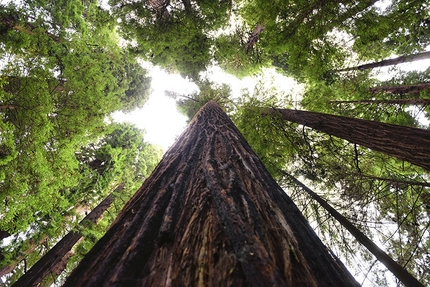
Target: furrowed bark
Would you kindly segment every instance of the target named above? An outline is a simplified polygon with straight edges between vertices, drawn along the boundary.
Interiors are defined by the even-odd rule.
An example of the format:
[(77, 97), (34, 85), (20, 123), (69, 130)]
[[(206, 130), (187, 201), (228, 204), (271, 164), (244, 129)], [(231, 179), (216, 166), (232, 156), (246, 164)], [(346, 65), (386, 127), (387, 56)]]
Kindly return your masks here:
[(304, 184), (294, 177), (286, 173), (282, 173), (286, 176), (307, 193), (315, 200), (326, 210), (344, 227), (355, 237), (358, 242), (364, 246), (383, 264), (407, 287), (424, 287), (416, 278), (412, 276), (409, 272), (396, 262), (387, 254), (382, 250), (370, 239), (350, 222), (348, 219), (343, 216), (338, 212), (329, 204), (317, 194), (309, 188)]
[(324, 246), (291, 200), (272, 178), (231, 121), (216, 103), (212, 101), (203, 107), (174, 145), (169, 149), (156, 169), (127, 204), (107, 233), (93, 248), (69, 277), (64, 286), (271, 286), (359, 286), (343, 264)]
[(263, 114), (279, 115), (282, 119), (300, 124), (329, 134), (369, 148), (376, 151), (382, 152), (400, 159), (408, 161), (425, 169), (430, 171), (430, 130), (415, 128), (404, 126), (383, 123), (374, 121), (358, 119), (307, 111), (282, 109), (264, 109)]

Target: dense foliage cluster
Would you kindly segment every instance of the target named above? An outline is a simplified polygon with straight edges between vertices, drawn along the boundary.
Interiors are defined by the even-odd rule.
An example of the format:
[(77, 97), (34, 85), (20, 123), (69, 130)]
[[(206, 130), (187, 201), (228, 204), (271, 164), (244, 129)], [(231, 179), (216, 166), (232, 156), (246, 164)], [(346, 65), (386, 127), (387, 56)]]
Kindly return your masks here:
[[(430, 68), (406, 72), (394, 65), (430, 57), (430, 11), (428, 1), (393, 1), (361, 0), (335, 1), (195, 0), (110, 0), (108, 6), (95, 1), (62, 1), (38, 0), (0, 6), (0, 238), (10, 238), (1, 248), (0, 270), (12, 271), (5, 279), (7, 283), (13, 282), (44, 253), (82, 218), (79, 210), (89, 210), (113, 191), (118, 199), (112, 208), (117, 210), (154, 167), (160, 155), (158, 149), (145, 143), (141, 131), (129, 125), (107, 124), (106, 120), (114, 110), (130, 111), (144, 104), (150, 92), (150, 77), (137, 60), (147, 61), (194, 81), (200, 89), (199, 93), (180, 95), (171, 90), (166, 93), (177, 99), (179, 110), (191, 118), (205, 102), (214, 99), (228, 111), (238, 127), (274, 177), (291, 196), (323, 240), (367, 285), (388, 286), (392, 279), (381, 265), (365, 250), (322, 208), (291, 180), (291, 176), (303, 181), (377, 243), (391, 256), (424, 284), (430, 284), (430, 187), (428, 171), (409, 163), (292, 122), (262, 113), (262, 108), (293, 108), (428, 129), (430, 94)], [(234, 95), (231, 88), (203, 75), (214, 64), (235, 77), (261, 77), (269, 68), (294, 79), (304, 87), (301, 95), (292, 95), (271, 86), (265, 78), (239, 95)], [(75, 252), (81, 256), (105, 230), (117, 211), (112, 211), (101, 223), (83, 231), (87, 240)], [(380, 80), (376, 71), (388, 64), (391, 68), (385, 80)], [(79, 260), (77, 255), (70, 265)]]

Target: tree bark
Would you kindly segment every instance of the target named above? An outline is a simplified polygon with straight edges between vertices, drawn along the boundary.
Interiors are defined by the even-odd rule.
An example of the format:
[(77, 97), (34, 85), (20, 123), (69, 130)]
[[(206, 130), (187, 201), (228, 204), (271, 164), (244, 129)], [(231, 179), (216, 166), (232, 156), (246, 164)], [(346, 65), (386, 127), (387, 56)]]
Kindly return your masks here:
[(421, 129), (366, 120), (306, 111), (282, 109), (264, 109), (263, 114), (279, 115), (282, 119), (310, 127), (314, 129), (349, 141), (392, 156), (408, 161), (425, 169), (430, 171), (430, 130)]
[(352, 67), (336, 70), (336, 72), (343, 72), (350, 71), (363, 70), (377, 68), (394, 65), (421, 60), (428, 59), (430, 58), (430, 50), (425, 52), (410, 55), (406, 55), (391, 59), (388, 59), (377, 62), (362, 65), (354, 67)]
[(383, 86), (371, 88), (369, 90), (370, 92), (375, 94), (378, 93), (383, 92), (387, 94), (392, 94), (413, 95), (419, 95), (421, 91), (430, 91), (430, 83), (420, 83), (418, 84), (409, 85), (389, 86)]
[(294, 177), (286, 173), (282, 173), (285, 175), (297, 185), (299, 186), (306, 192), (324, 208), (331, 215), (344, 227), (354, 236), (359, 243), (363, 245), (383, 264), (407, 287), (424, 287), (421, 283), (406, 270), (382, 250), (370, 239), (363, 233), (352, 224), (348, 219), (343, 216), (332, 207), (323, 199), (304, 184)]
[(257, 43), (259, 35), (264, 31), (264, 27), (262, 25), (258, 24), (254, 30), (251, 34), (245, 46), (245, 48), (246, 52), (247, 52), (254, 47), (255, 44)]
[[(21, 286), (23, 287), (34, 286), (38, 286), (41, 281), (48, 275), (53, 273), (58, 275), (63, 271), (67, 264), (67, 260), (71, 255), (70, 251), (75, 244), (83, 237), (81, 233), (72, 231), (64, 237), (23, 275), (11, 286), (17, 287)], [(89, 213), (81, 222), (87, 220), (93, 223), (96, 223), (114, 200), (114, 196), (110, 194)]]
[(394, 104), (403, 105), (426, 105), (430, 104), (430, 99), (390, 99), (388, 100), (360, 100), (340, 101), (329, 101), (329, 103), (336, 104), (348, 103), (359, 104), (381, 104), (396, 105)]
[(215, 102), (209, 101), (194, 118), (187, 129), (167, 152), (156, 169), (127, 204), (107, 233), (93, 248), (69, 277), (64, 286), (358, 286), (356, 282), (339, 260), (324, 246), (291, 200), (272, 178), (231, 121)]
[(0, 240), (4, 240), (3, 239), (8, 237), (11, 235), (8, 231), (2, 230), (0, 230)]
[(15, 105), (0, 105), (0, 112), (1, 110), (14, 109), (18, 107)]

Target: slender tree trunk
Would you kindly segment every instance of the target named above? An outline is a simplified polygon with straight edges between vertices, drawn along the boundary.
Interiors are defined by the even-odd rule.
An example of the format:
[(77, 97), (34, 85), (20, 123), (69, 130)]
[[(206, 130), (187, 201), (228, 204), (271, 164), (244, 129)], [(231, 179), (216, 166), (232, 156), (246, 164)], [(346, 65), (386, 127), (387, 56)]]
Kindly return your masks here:
[(357, 286), (356, 282), (339, 260), (324, 246), (291, 200), (272, 178), (231, 121), (215, 102), (210, 101), (196, 115), (188, 128), (167, 152), (156, 169), (125, 207), (107, 233), (93, 248), (69, 277), (64, 286), (265, 286)]
[(14, 260), (14, 261), (0, 268), (0, 277), (8, 274), (13, 271), (15, 267), (39, 246), (43, 244), (48, 238), (47, 234), (46, 236), (45, 234), (42, 238), (38, 239), (32, 238), (27, 241), (28, 248), (27, 248), (18, 255)]
[[(48, 275), (53, 273), (58, 275), (63, 271), (67, 264), (68, 258), (72, 255), (71, 250), (74, 245), (83, 237), (81, 233), (72, 231), (64, 237), (23, 275), (11, 286), (19, 287), (38, 286), (41, 281)], [(99, 218), (100, 219), (103, 214), (112, 203), (114, 199), (114, 197), (111, 193), (80, 222), (87, 220), (95, 224)]]
[(347, 174), (343, 175), (346, 176), (350, 178), (353, 177), (357, 177), (361, 179), (371, 179), (383, 181), (390, 182), (392, 186), (402, 186), (406, 185), (413, 186), (417, 186), (430, 187), (430, 183), (428, 182), (412, 181), (408, 180), (404, 180), (393, 178), (381, 177), (365, 174), (355, 173), (351, 173), (353, 174)]
[(0, 112), (1, 110), (14, 109), (18, 107), (15, 105), (0, 105)]
[(421, 91), (430, 91), (430, 83), (420, 83), (418, 84), (409, 85), (389, 86), (383, 86), (371, 88), (368, 90), (372, 93), (376, 94), (382, 92), (386, 93), (387, 94), (392, 94), (413, 95), (419, 95)]
[(366, 120), (306, 111), (282, 109), (264, 109), (263, 114), (279, 115), (282, 119), (300, 124), (329, 134), (369, 148), (376, 151), (382, 152), (400, 159), (408, 161), (425, 169), (430, 171), (430, 130), (421, 129)]
[(396, 58), (384, 60), (377, 62), (362, 65), (354, 67), (352, 67), (336, 70), (336, 72), (342, 72), (359, 70), (363, 70), (383, 67), (388, 66), (395, 65), (403, 63), (416, 61), (420, 60), (429, 59), (430, 57), (430, 51), (426, 51), (428, 52), (424, 52), (410, 55), (401, 56)]
[(285, 175), (297, 185), (299, 186), (306, 192), (315, 200), (337, 220), (344, 227), (354, 236), (359, 243), (363, 245), (383, 264), (407, 287), (424, 287), (421, 283), (406, 270), (382, 250), (370, 239), (352, 224), (348, 219), (343, 216), (332, 207), (323, 199), (300, 181), (294, 177), (286, 173), (282, 173)]
[(396, 105), (394, 104), (403, 105), (426, 105), (430, 104), (430, 99), (390, 99), (388, 100), (360, 100), (340, 101), (329, 101), (329, 103), (336, 104), (348, 103), (359, 104), (381, 104)]

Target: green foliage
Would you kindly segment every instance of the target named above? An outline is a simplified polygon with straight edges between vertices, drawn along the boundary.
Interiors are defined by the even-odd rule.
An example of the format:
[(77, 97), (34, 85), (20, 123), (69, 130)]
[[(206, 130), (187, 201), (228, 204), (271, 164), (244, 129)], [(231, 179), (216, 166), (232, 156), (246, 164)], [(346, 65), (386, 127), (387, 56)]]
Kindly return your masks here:
[(221, 35), (216, 39), (215, 46), (214, 59), (224, 71), (241, 78), (255, 74), (270, 63), (266, 56), (262, 54), (262, 52), (258, 46), (248, 50), (246, 48), (245, 32), (238, 28), (235, 33), (228, 35)]
[(180, 3), (173, 1), (156, 3), (156, 1), (147, 3), (144, 1), (125, 4), (121, 1), (110, 1), (116, 16), (120, 18), (120, 28), (122, 33), (130, 43), (130, 49), (143, 58), (169, 70), (191, 78), (195, 80), (199, 80), (199, 73), (209, 66), (211, 58), (210, 51), (212, 40), (208, 35), (209, 31), (222, 27), (228, 19), (228, 14), (232, 5), (231, 1), (184, 1)]
[[(106, 124), (105, 118), (114, 110), (130, 111), (143, 105), (148, 97), (150, 77), (137, 61), (136, 56), (196, 81), (200, 91), (189, 95), (170, 94), (177, 99), (178, 109), (191, 120), (200, 107), (210, 100), (216, 100), (227, 111), (272, 175), (283, 185), (325, 242), (354, 265), (368, 270), (377, 285), (388, 284), (384, 272), (329, 215), (288, 181), (286, 173), (303, 179), (368, 235), (374, 235), (398, 261), (427, 283), (429, 279), (427, 251), (430, 245), (428, 233), (429, 199), (428, 173), (409, 164), (309, 129), (264, 114), (264, 109), (274, 107), (291, 108), (290, 97), (260, 81), (253, 94), (245, 92), (238, 100), (227, 85), (215, 85), (208, 79), (201, 79), (201, 72), (216, 63), (227, 72), (240, 78), (257, 75), (265, 67), (276, 67), (278, 71), (305, 84), (303, 98), (294, 106), (308, 110), (410, 126), (421, 126), (414, 111), (430, 112), (429, 107), (357, 102), (363, 100), (407, 99), (410, 95), (370, 91), (374, 87), (424, 83), (429, 81), (429, 71), (405, 73), (396, 69), (397, 76), (385, 82), (377, 81), (371, 72), (353, 71), (349, 73), (335, 72), (355, 61), (373, 61), (425, 50), (429, 43), (429, 10), (426, 1), (394, 1), (383, 11), (375, 6), (375, 1), (268, 1), (260, 0), (134, 1), (110, 0), (111, 10), (103, 10), (96, 1), (64, 1), (38, 0), (16, 2), (0, 7), (0, 209), (0, 230), (12, 233), (13, 242), (2, 247), (1, 266), (14, 263), (19, 256), (28, 252), (25, 263), (30, 266), (84, 216), (76, 210), (90, 210), (108, 194), (115, 192), (115, 202), (100, 223), (81, 228), (86, 238), (76, 250), (69, 267), (73, 267), (106, 230), (120, 209), (156, 165), (161, 155), (160, 149), (145, 143), (141, 131), (129, 125)], [(24, 272), (23, 262), (7, 281), (12, 283)], [(421, 91), (412, 98), (428, 98), (428, 91)], [(253, 40), (252, 33), (259, 26), (264, 27)], [(47, 234), (51, 239), (39, 243)], [(359, 253), (363, 259), (357, 259), (354, 253)], [(31, 252), (35, 242), (39, 246)]]
[(196, 83), (199, 89), (200, 90), (189, 95), (181, 95), (171, 91), (166, 91), (167, 95), (177, 100), (177, 107), (178, 111), (187, 117), (190, 122), (194, 116), (199, 110), (204, 105), (211, 100), (215, 101), (226, 110), (231, 109), (231, 89), (228, 85), (224, 84), (220, 85), (215, 84), (207, 79), (200, 81)]
[[(112, 185), (119, 181), (124, 181), (128, 188), (135, 188), (156, 164), (160, 154), (157, 149), (144, 143), (141, 131), (129, 126), (107, 126), (105, 119), (114, 110), (129, 111), (144, 104), (149, 94), (149, 79), (146, 72), (129, 53), (119, 46), (119, 39), (115, 32), (116, 21), (95, 2), (67, 1), (24, 1), (18, 5), (11, 4), (0, 12), (0, 32), (2, 36), (0, 47), (0, 61), (5, 64), (1, 66), (0, 81), (0, 203), (0, 230), (9, 232), (14, 242), (4, 247), (1, 265), (15, 264), (23, 253), (27, 265), (32, 265), (47, 250), (34, 249), (29, 242), (48, 236), (54, 240), (59, 238), (80, 218), (73, 213), (80, 206), (92, 206), (109, 191)], [(89, 143), (92, 143), (93, 158), (106, 161), (106, 167), (94, 170), (89, 161), (78, 157), (84, 152), (90, 153)], [(119, 141), (120, 136), (132, 144), (125, 146), (117, 144), (113, 146), (109, 141)], [(14, 274), (21, 274), (18, 267)], [(99, 142), (104, 137), (106, 142)]]
[(430, 26), (429, 17), (428, 4), (424, 1), (412, 1), (408, 2), (402, 1), (391, 1), (393, 2), (385, 11), (381, 12), (374, 8), (368, 10), (361, 14), (361, 17), (346, 27), (350, 27), (348, 32), (354, 35), (355, 39), (353, 48), (362, 58), (367, 59), (380, 60), (387, 57), (392, 53), (401, 54), (411, 54), (421, 50), (430, 44), (429, 24)]

